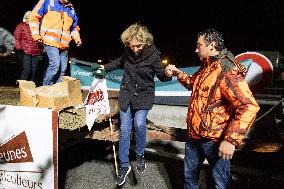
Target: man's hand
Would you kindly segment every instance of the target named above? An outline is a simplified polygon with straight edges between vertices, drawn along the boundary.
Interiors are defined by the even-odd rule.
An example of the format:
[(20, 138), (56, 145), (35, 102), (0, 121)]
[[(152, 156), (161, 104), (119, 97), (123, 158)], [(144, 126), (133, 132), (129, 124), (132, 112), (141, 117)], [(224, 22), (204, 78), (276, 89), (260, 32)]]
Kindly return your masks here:
[(218, 155), (222, 158), (221, 159), (227, 160), (232, 159), (235, 149), (235, 145), (232, 144), (224, 140), (224, 142), (223, 140), (220, 144), (219, 151)]
[(43, 43), (43, 40), (41, 35), (37, 35), (33, 36), (33, 39), (37, 42), (41, 44)]
[(82, 42), (80, 38), (78, 39), (76, 39), (75, 42), (77, 46), (81, 46), (82, 44)]
[(36, 41), (41, 44), (43, 43), (43, 39), (41, 38), (39, 39), (36, 40)]
[(168, 75), (172, 76), (176, 76), (180, 73), (183, 72), (177, 68), (176, 67), (175, 65), (169, 64), (166, 68), (165, 73)]

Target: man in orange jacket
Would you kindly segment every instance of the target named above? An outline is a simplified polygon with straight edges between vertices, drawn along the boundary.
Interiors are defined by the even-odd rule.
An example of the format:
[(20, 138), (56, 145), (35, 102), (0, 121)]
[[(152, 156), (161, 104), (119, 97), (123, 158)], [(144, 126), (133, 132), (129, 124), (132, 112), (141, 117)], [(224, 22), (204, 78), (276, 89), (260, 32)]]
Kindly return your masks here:
[(178, 69), (172, 64), (166, 68), (172, 71), (172, 75), (176, 75), (179, 82), (187, 88), (192, 90), (187, 117), (187, 123), (188, 139), (185, 145), (184, 176), (185, 180), (184, 187), (194, 189), (199, 187), (199, 174), (202, 163), (206, 158), (210, 166), (212, 178), (214, 182), (214, 187), (221, 189), (230, 188), (231, 182), (230, 160), (235, 150), (235, 146), (239, 145), (247, 132), (252, 125), (260, 108), (254, 98), (244, 77), (246, 70), (225, 47), (222, 35), (219, 31), (213, 29), (209, 29), (199, 33), (197, 43), (196, 52), (203, 64), (199, 70), (191, 76)]
[(62, 76), (64, 75), (67, 68), (69, 43), (73, 39), (78, 46), (82, 45), (79, 32), (78, 19), (72, 4), (71, 5), (70, 0), (40, 0), (34, 8), (29, 18), (29, 24), (32, 34), (33, 39), (41, 43), (43, 43), (44, 49), (47, 54), (49, 60), (49, 64), (43, 81), (43, 85), (50, 85), (62, 81)]

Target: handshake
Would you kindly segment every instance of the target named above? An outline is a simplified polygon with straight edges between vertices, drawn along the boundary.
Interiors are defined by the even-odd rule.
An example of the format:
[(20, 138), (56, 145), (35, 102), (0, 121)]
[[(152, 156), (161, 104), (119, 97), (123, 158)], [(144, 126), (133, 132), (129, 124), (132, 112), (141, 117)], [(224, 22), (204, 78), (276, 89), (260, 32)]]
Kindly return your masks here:
[(92, 63), (91, 67), (92, 71), (92, 76), (98, 78), (98, 79), (102, 79), (105, 78), (106, 73), (103, 66), (99, 64), (95, 63)]
[(175, 67), (177, 66), (170, 64), (167, 66), (166, 67), (165, 72), (168, 77), (176, 76), (180, 74), (181, 73), (183, 72), (179, 69)]

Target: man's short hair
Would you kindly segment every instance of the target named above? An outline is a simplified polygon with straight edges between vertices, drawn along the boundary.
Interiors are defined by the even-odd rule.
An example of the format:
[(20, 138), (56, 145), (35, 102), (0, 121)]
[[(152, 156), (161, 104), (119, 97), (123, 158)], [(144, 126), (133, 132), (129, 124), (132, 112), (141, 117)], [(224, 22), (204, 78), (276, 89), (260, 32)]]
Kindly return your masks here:
[(208, 29), (198, 33), (198, 37), (203, 36), (204, 36), (204, 38), (206, 45), (208, 45), (213, 42), (215, 42), (215, 47), (217, 51), (221, 51), (221, 50), (225, 49), (224, 39), (221, 33), (218, 31), (214, 29)]

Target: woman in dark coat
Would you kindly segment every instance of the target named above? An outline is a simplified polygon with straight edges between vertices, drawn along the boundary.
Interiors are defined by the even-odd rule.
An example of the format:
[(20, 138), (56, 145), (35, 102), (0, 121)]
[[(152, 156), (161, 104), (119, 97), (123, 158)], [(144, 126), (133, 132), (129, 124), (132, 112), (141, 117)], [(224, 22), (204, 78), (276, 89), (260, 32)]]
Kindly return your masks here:
[(108, 72), (118, 68), (124, 69), (124, 74), (123, 76), (119, 94), (120, 117), (121, 125), (120, 129), (119, 150), (120, 169), (116, 184), (121, 185), (125, 182), (126, 175), (130, 172), (131, 168), (129, 161), (130, 138), (132, 127), (132, 122), (134, 123), (136, 144), (137, 172), (141, 173), (145, 170), (146, 166), (144, 159), (144, 154), (146, 143), (146, 120), (148, 112), (153, 107), (155, 92), (155, 85), (154, 78), (156, 75), (158, 79), (164, 82), (171, 80), (171, 73), (161, 65), (160, 52), (153, 43), (153, 36), (146, 27), (138, 23), (135, 23), (128, 27), (121, 35), (121, 41), (125, 47), (124, 52), (121, 57), (105, 65), (104, 66), (105, 71)]

